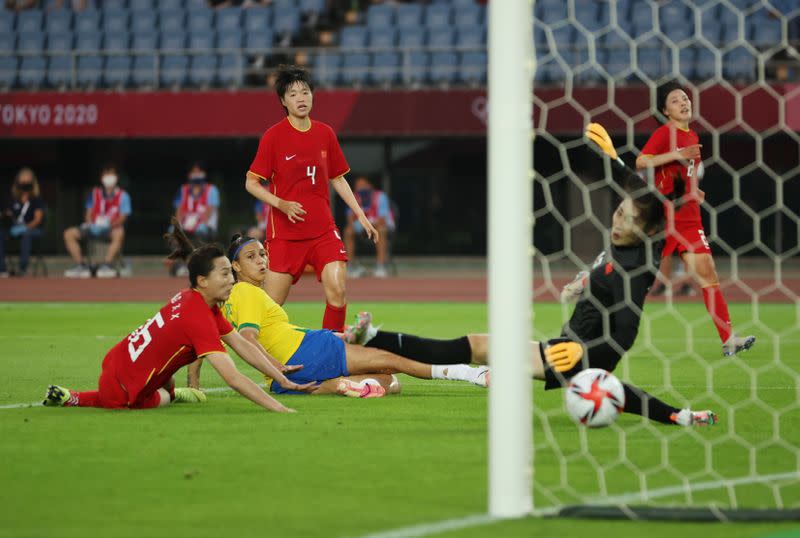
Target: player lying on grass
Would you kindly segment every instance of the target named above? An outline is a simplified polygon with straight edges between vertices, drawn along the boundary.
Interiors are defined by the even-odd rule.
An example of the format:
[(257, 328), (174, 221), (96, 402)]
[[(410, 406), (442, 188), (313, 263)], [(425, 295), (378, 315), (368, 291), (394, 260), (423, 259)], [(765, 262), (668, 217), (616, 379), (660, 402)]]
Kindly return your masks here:
[[(224, 305), (225, 316), (244, 337), (262, 350), (264, 356), (276, 366), (303, 364), (303, 369), (287, 374), (289, 378), (299, 383), (313, 382), (318, 385), (313, 394), (326, 394), (337, 393), (355, 397), (375, 397), (400, 391), (399, 384), (392, 374), (401, 373), (424, 379), (446, 379), (470, 382), (482, 386), (488, 385), (488, 367), (475, 368), (465, 364), (433, 365), (420, 363), (382, 350), (346, 344), (334, 333), (328, 330), (310, 330), (292, 325), (286, 313), (263, 289), (267, 273), (267, 259), (264, 246), (250, 237), (234, 236), (227, 253), (238, 282)], [(189, 367), (189, 386), (199, 388), (200, 360)], [(282, 393), (295, 391), (274, 382), (267, 373), (267, 382), (273, 392)]]
[(248, 363), (264, 374), (272, 377), (284, 390), (299, 391), (312, 390), (313, 384), (300, 385), (290, 380), (261, 354), (259, 350), (234, 330), (217, 305), (227, 299), (234, 284), (231, 266), (223, 250), (218, 245), (207, 245), (194, 249), (174, 218), (175, 231), (168, 235), (177, 245), (176, 251), (169, 255), (171, 259), (188, 259), (190, 288), (179, 292), (147, 322), (132, 332), (108, 352), (103, 361), (97, 391), (75, 391), (54, 385), (49, 386), (43, 404), (49, 406), (69, 406), (141, 409), (160, 407), (175, 402), (205, 401), (204, 393), (192, 388), (175, 388), (173, 374), (182, 367), (201, 358), (207, 359), (229, 386), (258, 405), (270, 411), (285, 412), (293, 411), (268, 395), (255, 383), (238, 371), (221, 342), (227, 344)]
[[(579, 299), (576, 306), (560, 337), (546, 342), (531, 342), (531, 358), (533, 378), (544, 381), (546, 390), (564, 387), (570, 378), (585, 368), (601, 368), (612, 372), (626, 351), (631, 348), (637, 335), (641, 313), (647, 293), (655, 278), (663, 242), (656, 239), (664, 225), (664, 212), (661, 197), (643, 188), (642, 180), (628, 169), (616, 163), (614, 171), (615, 181), (625, 185), (628, 192), (613, 214), (609, 251), (598, 256), (590, 273), (583, 272), (563, 289), (562, 300)], [(344, 332), (345, 341), (386, 350), (421, 362), (433, 364), (467, 363), (488, 364), (488, 334), (472, 334), (451, 340), (439, 340), (377, 330), (371, 325), (371, 316), (367, 313), (358, 314), (357, 323)], [(707, 425), (716, 423), (716, 415), (711, 411), (697, 411), (676, 408), (625, 382), (625, 412), (642, 415), (660, 423), (683, 425)], [(609, 154), (616, 159), (616, 154), (604, 129), (601, 128)], [(676, 199), (682, 195), (682, 182), (676, 178)]]

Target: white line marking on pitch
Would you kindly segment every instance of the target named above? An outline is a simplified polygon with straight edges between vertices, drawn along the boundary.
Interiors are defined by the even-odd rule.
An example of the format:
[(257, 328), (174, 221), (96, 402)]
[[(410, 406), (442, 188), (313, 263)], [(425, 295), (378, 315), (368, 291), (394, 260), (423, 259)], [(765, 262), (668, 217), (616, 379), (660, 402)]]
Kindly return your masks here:
[[(40, 407), (44, 405), (40, 402), (32, 402), (30, 403), (20, 403), (0, 405), (0, 409), (12, 409), (27, 408)], [(231, 392), (233, 390), (229, 387), (210, 387), (212, 388), (203, 389), (204, 392), (209, 393)]]
[[(474, 514), (469, 516), (377, 532), (360, 536), (359, 538), (416, 538), (449, 531), (486, 525), (503, 520), (491, 516), (487, 514)], [(625, 505), (636, 500), (650, 500), (685, 493), (687, 489), (683, 486), (673, 486), (653, 490), (648, 492), (635, 492), (609, 497), (600, 497), (587, 500), (582, 504), (601, 505)], [(800, 472), (789, 472), (776, 474), (732, 479), (724, 479), (693, 484), (688, 487), (693, 492), (759, 483), (792, 479), (800, 479)], [(536, 517), (551, 516), (558, 513), (559, 508), (555, 507), (534, 510), (531, 515)]]

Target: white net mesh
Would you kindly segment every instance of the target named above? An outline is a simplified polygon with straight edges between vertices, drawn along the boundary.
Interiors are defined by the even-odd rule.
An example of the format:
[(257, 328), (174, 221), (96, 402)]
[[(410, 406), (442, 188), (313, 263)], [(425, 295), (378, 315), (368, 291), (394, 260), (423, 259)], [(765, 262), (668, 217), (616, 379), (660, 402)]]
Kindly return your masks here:
[[(549, 299), (578, 269), (585, 269), (604, 247), (602, 231), (608, 228), (615, 201), (607, 179), (587, 176), (576, 167), (582, 127), (597, 120), (609, 129), (623, 160), (631, 167), (654, 127), (655, 89), (662, 81), (676, 79), (687, 89), (695, 110), (691, 127), (700, 134), (705, 174), (700, 186), (706, 193), (703, 220), (736, 333), (757, 335), (759, 341), (751, 351), (731, 358), (722, 357), (720, 340), (696, 285), (684, 289), (686, 298), (675, 287), (662, 298), (648, 298), (635, 347), (621, 360), (616, 375), (678, 408), (714, 409), (721, 421), (711, 428), (668, 426), (627, 414), (606, 430), (577, 429), (565, 415), (560, 390), (535, 396), (534, 498), (537, 510), (545, 511), (571, 504), (639, 504), (741, 508), (797, 508), (800, 504), (800, 321), (798, 242), (800, 202), (800, 123), (798, 87), (790, 83), (798, 68), (796, 45), (800, 8), (795, 1), (719, 0), (652, 1), (536, 0), (534, 29), (537, 57), (535, 110), (535, 249), (536, 298)], [(537, 340), (555, 337), (572, 308), (538, 306), (534, 323)]]

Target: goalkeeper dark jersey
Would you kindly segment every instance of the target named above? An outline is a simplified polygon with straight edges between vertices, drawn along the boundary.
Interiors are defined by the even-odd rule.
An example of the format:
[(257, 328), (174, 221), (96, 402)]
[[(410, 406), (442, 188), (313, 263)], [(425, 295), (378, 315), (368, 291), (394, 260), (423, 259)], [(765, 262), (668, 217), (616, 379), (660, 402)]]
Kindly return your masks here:
[(637, 336), (642, 309), (648, 292), (654, 281), (660, 259), (663, 241), (631, 247), (617, 247), (612, 245), (610, 253), (602, 252), (595, 261), (587, 285), (578, 302), (570, 319), (562, 330), (562, 337), (582, 343), (586, 352), (581, 362), (562, 376), (550, 369), (546, 370), (546, 388), (559, 388), (562, 383), (586, 367), (598, 368), (613, 371), (623, 354), (631, 348)]

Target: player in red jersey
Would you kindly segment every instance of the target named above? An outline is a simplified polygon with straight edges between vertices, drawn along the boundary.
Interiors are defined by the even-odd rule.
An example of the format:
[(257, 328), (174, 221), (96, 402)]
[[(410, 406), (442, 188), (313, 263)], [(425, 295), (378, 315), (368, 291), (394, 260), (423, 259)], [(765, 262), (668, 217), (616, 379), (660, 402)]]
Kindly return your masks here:
[[(272, 211), (267, 225), (265, 246), (270, 261), (265, 290), (278, 305), (284, 304), (292, 285), (298, 281), (307, 265), (311, 265), (324, 288), (326, 304), (322, 327), (335, 331), (343, 330), (346, 313), (346, 250), (332, 216), (328, 182), (357, 217), (370, 239), (377, 243), (380, 235), (367, 218), (344, 177), (350, 169), (331, 126), (309, 118), (313, 102), (313, 87), (305, 70), (292, 66), (283, 66), (277, 71), (276, 90), (287, 117), (267, 130), (261, 138), (257, 152), (246, 176), (246, 190), (254, 196), (279, 211)], [(262, 186), (261, 181), (269, 181), (269, 189)]]
[(660, 192), (666, 195), (672, 191), (674, 174), (680, 174), (687, 186), (685, 202), (678, 210), (674, 210), (672, 204), (667, 203), (665, 209), (667, 214), (666, 241), (662, 254), (662, 272), (670, 273), (670, 256), (676, 251), (686, 263), (689, 272), (702, 289), (706, 307), (717, 329), (722, 342), (723, 354), (729, 356), (750, 348), (755, 342), (755, 336), (739, 337), (733, 331), (726, 302), (720, 290), (719, 279), (701, 220), (700, 205), (704, 199), (704, 192), (697, 186), (704, 172), (698, 135), (689, 126), (692, 116), (692, 105), (688, 96), (680, 85), (674, 81), (659, 87), (657, 94), (657, 106), (668, 121), (655, 131), (643, 148), (636, 162), (637, 169), (642, 170), (653, 168), (654, 181)]
[[(208, 361), (230, 387), (265, 409), (278, 412), (293, 412), (263, 391), (258, 385), (238, 371), (222, 343), (227, 344), (247, 362), (261, 372), (272, 377), (289, 390), (311, 391), (313, 384), (299, 385), (291, 381), (265, 358), (257, 348), (235, 331), (222, 314), (218, 305), (228, 298), (234, 283), (231, 265), (222, 249), (216, 245), (206, 245), (194, 250), (177, 222), (173, 220), (175, 231), (170, 236), (179, 246), (170, 258), (189, 257), (188, 265), (191, 288), (179, 292), (147, 322), (132, 332), (109, 351), (103, 361), (98, 391), (74, 391), (55, 385), (49, 386), (43, 405), (51, 406), (68, 406), (141, 409), (160, 407), (176, 401), (190, 402), (205, 401), (205, 394), (193, 388), (175, 388), (173, 373), (202, 357)], [(288, 368), (284, 371), (292, 371), (297, 368)]]

